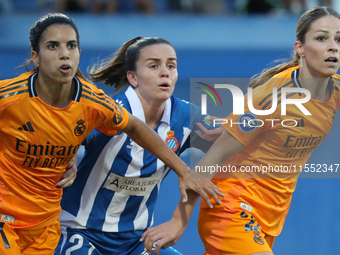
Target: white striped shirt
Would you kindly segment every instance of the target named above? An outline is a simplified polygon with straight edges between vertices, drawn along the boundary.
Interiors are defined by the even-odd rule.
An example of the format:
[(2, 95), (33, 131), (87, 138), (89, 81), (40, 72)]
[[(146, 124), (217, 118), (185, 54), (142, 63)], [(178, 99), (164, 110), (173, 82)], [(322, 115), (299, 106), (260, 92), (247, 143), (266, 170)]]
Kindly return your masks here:
[[(61, 204), (63, 210), (59, 218), (62, 225), (72, 228), (77, 228), (81, 229), (88, 228), (108, 232), (117, 232), (139, 230), (144, 230), (152, 225), (155, 205), (161, 183), (169, 170), (163, 162), (138, 145), (124, 133), (120, 132), (111, 137), (95, 130), (84, 140), (85, 154), (78, 167), (78, 175), (72, 186), (65, 189)], [(203, 143), (207, 149), (209, 143), (200, 139), (194, 131), (197, 127), (196, 123), (201, 122), (208, 130), (212, 128), (200, 113), (200, 108), (180, 99), (172, 97), (167, 100), (161, 122), (155, 130), (158, 134), (178, 155), (190, 146), (202, 148)], [(135, 91), (129, 86), (125, 93), (115, 95), (114, 99), (135, 116), (145, 122), (145, 117), (142, 105)]]

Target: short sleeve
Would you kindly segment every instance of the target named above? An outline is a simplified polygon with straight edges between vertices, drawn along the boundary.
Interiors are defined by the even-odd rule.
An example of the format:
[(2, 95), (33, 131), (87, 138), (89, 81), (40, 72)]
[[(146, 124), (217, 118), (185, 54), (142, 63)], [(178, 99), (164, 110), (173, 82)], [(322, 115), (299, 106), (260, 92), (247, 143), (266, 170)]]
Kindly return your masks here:
[(104, 122), (99, 126), (96, 128), (100, 131), (108, 135), (114, 135), (119, 131), (123, 129), (127, 126), (129, 118), (129, 112), (122, 106), (118, 104), (112, 99), (111, 98), (112, 106), (112, 110), (105, 113), (106, 114), (106, 118)]

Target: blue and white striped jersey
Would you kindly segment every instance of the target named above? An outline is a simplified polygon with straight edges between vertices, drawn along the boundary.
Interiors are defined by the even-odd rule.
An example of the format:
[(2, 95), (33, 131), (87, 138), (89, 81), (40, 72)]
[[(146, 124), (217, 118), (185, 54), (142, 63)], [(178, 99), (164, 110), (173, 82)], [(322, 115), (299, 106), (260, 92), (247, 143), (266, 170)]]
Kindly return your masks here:
[[(118, 232), (138, 230), (144, 230), (152, 225), (155, 205), (161, 183), (169, 170), (163, 162), (138, 145), (124, 133), (120, 132), (113, 136), (108, 136), (95, 130), (84, 140), (85, 154), (78, 167), (78, 175), (73, 185), (65, 189), (61, 204), (63, 209), (59, 218), (62, 225), (67, 227), (81, 229), (88, 228), (106, 232)], [(155, 130), (164, 140), (175, 153), (179, 154), (189, 147), (204, 147), (203, 144), (209, 143), (200, 138), (194, 131), (197, 127), (196, 123), (200, 122), (208, 129), (212, 129), (212, 125), (201, 114), (199, 107), (177, 98), (172, 97), (167, 100), (161, 122)], [(142, 105), (135, 91), (129, 86), (125, 93), (115, 95), (114, 99), (135, 116), (145, 122), (145, 118)]]

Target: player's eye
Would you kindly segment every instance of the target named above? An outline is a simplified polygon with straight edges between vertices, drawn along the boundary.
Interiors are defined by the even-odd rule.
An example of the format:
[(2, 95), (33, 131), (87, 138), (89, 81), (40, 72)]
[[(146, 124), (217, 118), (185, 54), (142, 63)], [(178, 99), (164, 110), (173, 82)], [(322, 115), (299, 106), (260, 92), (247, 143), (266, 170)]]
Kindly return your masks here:
[(57, 47), (57, 45), (55, 44), (49, 44), (48, 47), (50, 49), (56, 49)]
[(169, 64), (168, 67), (170, 69), (175, 69), (176, 67), (177, 66), (173, 64)]
[(325, 41), (325, 37), (323, 36), (319, 36), (315, 39), (317, 39), (317, 41), (321, 42)]
[(77, 48), (77, 44), (75, 43), (72, 43), (68, 44), (68, 47), (73, 49), (76, 48)]

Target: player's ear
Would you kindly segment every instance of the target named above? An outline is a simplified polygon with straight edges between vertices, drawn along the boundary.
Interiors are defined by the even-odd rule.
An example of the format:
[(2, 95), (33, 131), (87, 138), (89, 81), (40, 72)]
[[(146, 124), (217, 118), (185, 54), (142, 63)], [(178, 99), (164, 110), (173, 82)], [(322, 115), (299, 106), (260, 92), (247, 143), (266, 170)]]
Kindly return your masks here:
[(300, 57), (303, 58), (305, 56), (304, 52), (304, 48), (302, 43), (300, 41), (296, 41), (294, 46), (295, 48), (295, 50)]
[(38, 53), (36, 51), (32, 51), (31, 53), (31, 57), (36, 68), (40, 67), (39, 66), (39, 62)]
[(139, 87), (138, 86), (137, 78), (135, 72), (133, 71), (128, 71), (127, 74), (127, 78), (130, 84), (135, 88)]

